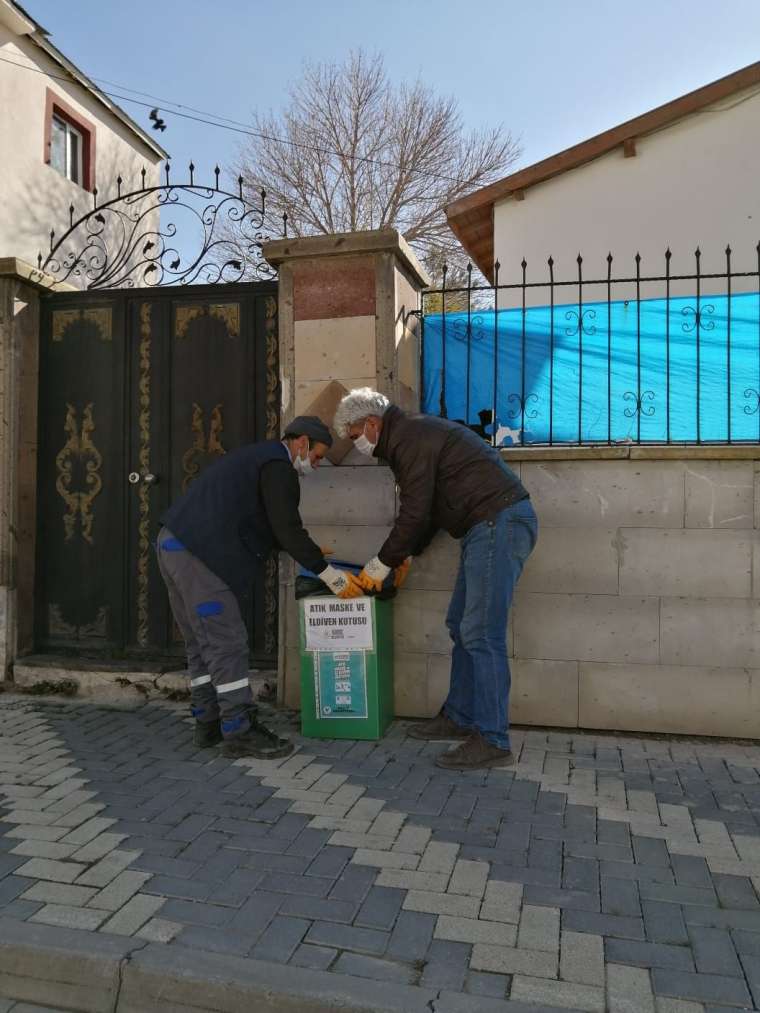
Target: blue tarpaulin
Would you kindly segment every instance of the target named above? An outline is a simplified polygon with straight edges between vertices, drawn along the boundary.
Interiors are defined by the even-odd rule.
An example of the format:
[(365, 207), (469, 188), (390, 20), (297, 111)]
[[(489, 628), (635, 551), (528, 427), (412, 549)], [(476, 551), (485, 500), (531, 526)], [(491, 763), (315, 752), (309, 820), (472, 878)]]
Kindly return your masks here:
[(760, 433), (760, 294), (734, 294), (729, 307), (727, 296), (702, 295), (697, 327), (695, 297), (590, 303), (583, 306), (581, 331), (578, 304), (526, 308), (524, 318), (522, 309), (499, 309), (496, 323), (494, 310), (479, 310), (467, 313), (430, 314), (424, 318), (423, 411), (439, 414), (443, 371), (443, 335), (445, 326), (445, 399), (448, 418), (478, 423), (478, 412), (496, 407), (498, 444), (564, 442), (726, 442), (759, 441)]

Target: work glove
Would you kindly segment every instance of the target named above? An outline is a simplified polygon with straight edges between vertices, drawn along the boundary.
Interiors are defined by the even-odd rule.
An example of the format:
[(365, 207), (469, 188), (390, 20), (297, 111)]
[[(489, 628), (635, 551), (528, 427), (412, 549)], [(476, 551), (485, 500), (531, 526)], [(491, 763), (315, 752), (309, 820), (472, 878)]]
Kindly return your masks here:
[(364, 590), (353, 574), (328, 565), (318, 576), (330, 589), (336, 596), (342, 599), (350, 599), (364, 596)]
[(380, 593), (383, 588), (383, 582), (390, 572), (391, 568), (382, 563), (378, 557), (374, 557), (367, 562), (362, 570), (359, 574), (357, 579), (362, 588), (369, 592)]
[(404, 562), (394, 569), (394, 587), (397, 589), (401, 587), (405, 581), (408, 575), (411, 563), (411, 557), (407, 557)]

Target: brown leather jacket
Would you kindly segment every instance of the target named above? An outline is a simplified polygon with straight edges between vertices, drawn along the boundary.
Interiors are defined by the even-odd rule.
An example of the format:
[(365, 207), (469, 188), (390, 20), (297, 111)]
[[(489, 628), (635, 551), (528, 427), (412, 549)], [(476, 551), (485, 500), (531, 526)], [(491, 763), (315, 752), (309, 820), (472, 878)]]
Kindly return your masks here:
[(483, 439), (459, 423), (429, 415), (405, 413), (396, 406), (390, 406), (383, 417), (383, 426), (374, 455), (387, 461), (394, 473), (400, 492), (400, 510), (394, 526), (378, 555), (384, 565), (396, 567), (408, 556), (418, 554), (429, 542), (436, 530), (443, 529), (456, 538), (461, 538), (477, 523), (492, 518), (505, 508), (529, 496), (515, 474), (501, 459), (498, 451), (486, 444)]

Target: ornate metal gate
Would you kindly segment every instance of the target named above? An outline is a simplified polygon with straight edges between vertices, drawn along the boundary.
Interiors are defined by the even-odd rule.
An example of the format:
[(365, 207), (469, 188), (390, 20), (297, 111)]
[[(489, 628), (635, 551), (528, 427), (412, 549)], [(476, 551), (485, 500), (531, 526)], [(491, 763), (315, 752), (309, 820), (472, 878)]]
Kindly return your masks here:
[[(249, 228), (263, 221), (263, 205), (254, 209), (238, 196), (212, 188), (171, 185), (129, 193), (89, 212), (68, 231), (39, 266), (50, 274), (87, 281), (88, 291), (49, 294), (44, 300), (41, 320), (35, 640), (38, 651), (118, 658), (127, 656), (157, 659), (182, 651), (152, 550), (161, 514), (216, 457), (244, 443), (277, 436), (279, 428), (276, 280), (220, 282), (262, 271), (257, 255), (262, 236)], [(248, 618), (255, 659), (271, 663), (276, 653), (277, 613), (277, 569), (273, 560), (254, 589)], [(157, 221), (159, 210), (175, 209), (199, 194), (206, 203), (200, 214), (203, 250), (184, 260), (167, 242), (178, 234), (174, 224)], [(242, 248), (234, 249), (236, 236), (213, 237), (221, 214), (246, 230)], [(202, 278), (216, 284), (185, 284)]]

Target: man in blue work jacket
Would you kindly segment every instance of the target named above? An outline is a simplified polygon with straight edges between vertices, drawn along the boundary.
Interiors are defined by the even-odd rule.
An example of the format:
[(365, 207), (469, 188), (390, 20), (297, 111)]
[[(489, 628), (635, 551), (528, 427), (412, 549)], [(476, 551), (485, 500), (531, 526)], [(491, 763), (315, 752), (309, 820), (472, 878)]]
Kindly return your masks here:
[(305, 477), (319, 465), (333, 441), (328, 428), (315, 416), (300, 416), (288, 424), (282, 441), (260, 442), (231, 451), (208, 468), (164, 514), (157, 544), (159, 568), (168, 592), (171, 608), (185, 643), (191, 690), (191, 708), (196, 721), (194, 740), (198, 748), (209, 747), (223, 741), (223, 755), (230, 757), (278, 758), (292, 753), (293, 745), (258, 722), (248, 675), (249, 655), (248, 638), (238, 601), (248, 594), (259, 566), (278, 548), (290, 554), (299, 564), (318, 575), (334, 594), (342, 598), (360, 597), (364, 592), (354, 577), (327, 564), (319, 547), (310, 538), (301, 521), (299, 476)]

